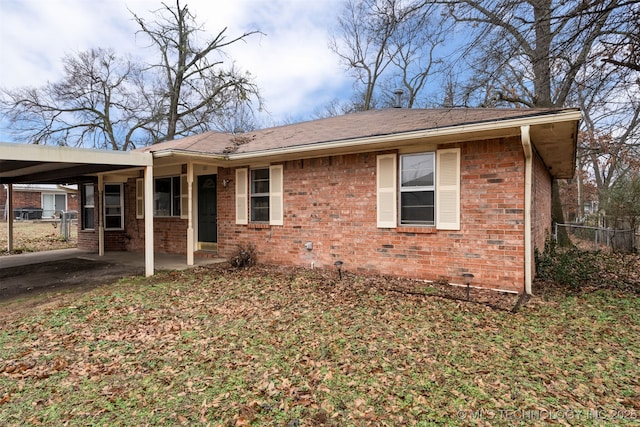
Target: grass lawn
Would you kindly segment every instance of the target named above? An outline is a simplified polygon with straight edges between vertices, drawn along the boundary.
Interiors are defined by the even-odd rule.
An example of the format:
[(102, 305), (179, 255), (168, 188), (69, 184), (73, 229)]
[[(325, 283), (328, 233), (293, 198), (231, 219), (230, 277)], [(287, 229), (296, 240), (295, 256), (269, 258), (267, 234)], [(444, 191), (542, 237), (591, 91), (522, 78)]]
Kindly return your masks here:
[(564, 425), (638, 425), (640, 419), (640, 303), (637, 295), (609, 290), (570, 295), (552, 294), (535, 297), (516, 314), (495, 307), (511, 308), (516, 298), (495, 293), (474, 291), (473, 299), (488, 298), (494, 307), (435, 296), (441, 291), (424, 283), (382, 278), (368, 278), (349, 275), (339, 282), (332, 271), (290, 269), (260, 266), (234, 272), (219, 266), (131, 279), (83, 293), (64, 294), (0, 303), (0, 425), (214, 425), (334, 426), (389, 425), (531, 425), (552, 422)]
[[(77, 226), (73, 225), (70, 230), (71, 234), (67, 241), (63, 240), (60, 233), (60, 225), (58, 222), (54, 228), (54, 222), (15, 221), (13, 225), (14, 240), (13, 253), (32, 252), (51, 250), (58, 249), (72, 248), (77, 246)], [(8, 228), (6, 222), (0, 221), (0, 255), (8, 255), (7, 250), (7, 242)]]

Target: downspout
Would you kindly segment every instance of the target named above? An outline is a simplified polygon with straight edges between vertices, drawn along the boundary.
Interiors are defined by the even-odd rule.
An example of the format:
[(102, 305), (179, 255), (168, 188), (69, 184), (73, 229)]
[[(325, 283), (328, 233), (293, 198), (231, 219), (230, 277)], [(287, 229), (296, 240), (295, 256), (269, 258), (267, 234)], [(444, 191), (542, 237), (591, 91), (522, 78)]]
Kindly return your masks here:
[(530, 137), (530, 125), (525, 125), (521, 127), (521, 138), (525, 159), (525, 184), (524, 234), (524, 240), (525, 252), (524, 256), (525, 280), (524, 293), (528, 295), (532, 295), (532, 215), (531, 210), (532, 184), (532, 172), (533, 154)]

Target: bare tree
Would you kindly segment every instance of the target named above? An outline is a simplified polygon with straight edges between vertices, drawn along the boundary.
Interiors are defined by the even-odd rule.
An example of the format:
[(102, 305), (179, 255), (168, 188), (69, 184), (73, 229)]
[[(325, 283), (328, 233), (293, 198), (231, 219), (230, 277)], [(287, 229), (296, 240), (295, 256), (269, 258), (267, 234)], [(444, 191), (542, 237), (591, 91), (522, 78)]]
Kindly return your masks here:
[(394, 19), (385, 19), (378, 15), (378, 5), (376, 0), (347, 0), (343, 14), (338, 19), (338, 25), (340, 32), (340, 40), (334, 37), (330, 42), (330, 47), (340, 58), (347, 68), (351, 71), (361, 87), (358, 91), (362, 99), (353, 103), (360, 104), (359, 110), (369, 110), (375, 106), (373, 95), (378, 80), (391, 61), (388, 52), (389, 39), (394, 30), (396, 23)]
[(356, 92), (352, 102), (354, 110), (366, 110), (393, 103), (392, 93), (395, 88), (404, 87), (409, 107), (415, 105), (435, 62), (434, 55), (435, 48), (444, 41), (441, 36), (443, 30), (438, 21), (434, 24), (430, 17), (439, 6), (420, 1), (386, 0), (346, 0), (344, 12), (338, 20), (339, 33), (330, 41), (330, 47), (338, 56), (356, 80)]
[(611, 26), (608, 36), (603, 42), (605, 49), (605, 57), (603, 60), (617, 67), (624, 68), (634, 71), (640, 72), (640, 31), (638, 27), (640, 20), (640, 3), (633, 1), (627, 6), (626, 13), (617, 15), (614, 22)]
[(227, 28), (223, 29), (201, 47), (196, 43), (203, 29), (195, 24), (195, 16), (189, 11), (188, 6), (181, 6), (180, 1), (176, 0), (175, 9), (163, 3), (163, 7), (155, 13), (156, 20), (149, 22), (134, 14), (134, 18), (140, 26), (141, 32), (150, 38), (153, 47), (157, 48), (160, 54), (159, 62), (150, 67), (159, 73), (154, 92), (160, 95), (164, 116), (154, 131), (155, 143), (206, 130), (215, 117), (227, 108), (229, 103), (233, 105), (240, 101), (245, 103), (252, 97), (259, 100), (258, 88), (252, 82), (249, 74), (240, 73), (234, 66), (224, 68), (225, 56), (223, 49), (233, 44), (244, 40), (259, 31), (253, 31), (228, 39), (226, 35)]
[[(593, 65), (602, 62), (602, 46), (613, 41), (613, 34), (637, 33), (637, 25), (623, 18), (635, 7), (633, 2), (622, 0), (600, 0), (588, 2), (577, 2), (561, 0), (527, 0), (523, 1), (503, 0), (440, 0), (448, 6), (450, 15), (458, 22), (474, 30), (465, 54), (474, 73), (467, 90), (469, 100), (475, 98), (482, 106), (511, 105), (531, 107), (561, 107), (578, 104), (578, 89), (595, 92), (616, 83), (605, 79), (615, 74), (600, 71), (597, 82), (580, 87), (580, 74), (597, 75), (592, 73)], [(563, 217), (557, 182), (553, 182), (553, 217), (555, 222), (563, 222)]]
[[(127, 58), (121, 58), (112, 50), (96, 49), (63, 57), (64, 75), (60, 82), (48, 83), (40, 88), (5, 89), (0, 91), (0, 111), (11, 125), (9, 132), (33, 143), (88, 146), (124, 150), (209, 130), (225, 128), (223, 122), (232, 118), (238, 110), (247, 107), (255, 100), (261, 108), (259, 92), (250, 74), (238, 71), (224, 53), (224, 48), (246, 39), (257, 31), (248, 32), (233, 38), (227, 38), (225, 28), (200, 47), (198, 42), (202, 37), (203, 29), (195, 24), (195, 17), (177, 0), (174, 9), (166, 4), (154, 14), (155, 21), (149, 22), (133, 14), (143, 33), (150, 38), (152, 48), (157, 49), (160, 57), (157, 64), (142, 66)], [(250, 127), (247, 122), (240, 127)]]
[(471, 0), (443, 0), (449, 7), (451, 16), (458, 22), (470, 24), (469, 29), (474, 29), (467, 52), (476, 65), (476, 83), (501, 82), (500, 86), (493, 83), (495, 101), (507, 104), (519, 104), (530, 107), (558, 107), (565, 106), (575, 86), (575, 78), (579, 71), (594, 60), (594, 48), (609, 30), (613, 20), (612, 15), (622, 13), (622, 0), (601, 0), (590, 2), (573, 2), (561, 0), (527, 0), (523, 1), (503, 0), (493, 1)]
[(152, 122), (152, 118), (142, 109), (138, 94), (141, 80), (141, 67), (129, 59), (119, 57), (111, 50), (94, 49), (65, 56), (62, 60), (64, 67), (64, 76), (61, 81), (48, 84), (41, 88), (21, 88), (14, 90), (3, 89), (0, 110), (12, 126), (8, 130), (18, 137), (36, 144), (79, 145), (90, 145), (97, 148), (103, 148), (127, 150), (136, 144), (137, 132)]
[[(436, 68), (442, 63), (442, 59), (437, 56), (437, 49), (445, 43), (445, 36), (451, 29), (446, 20), (440, 18), (439, 5), (428, 3), (421, 5), (417, 3), (406, 7), (401, 15), (402, 19), (391, 37), (392, 51), (396, 53), (390, 59), (394, 66), (391, 70), (390, 83), (397, 88), (402, 88), (407, 102), (407, 108), (422, 106), (426, 103), (422, 95), (430, 78), (432, 79), (440, 72)], [(385, 91), (388, 97), (392, 90)]]

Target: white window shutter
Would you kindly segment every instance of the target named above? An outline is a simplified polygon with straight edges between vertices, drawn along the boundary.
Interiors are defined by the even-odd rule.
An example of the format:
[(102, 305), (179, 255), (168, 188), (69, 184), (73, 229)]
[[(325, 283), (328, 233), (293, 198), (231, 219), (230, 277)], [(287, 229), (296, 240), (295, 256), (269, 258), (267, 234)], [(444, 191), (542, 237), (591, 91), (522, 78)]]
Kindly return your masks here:
[(436, 186), (436, 225), (437, 229), (448, 230), (460, 230), (460, 148), (454, 148), (452, 149), (437, 150), (437, 160), (436, 169), (437, 173)]
[(144, 219), (144, 179), (139, 177), (136, 181), (136, 219)]
[(397, 158), (396, 154), (377, 155), (377, 228), (395, 228), (397, 225)]
[(188, 184), (187, 175), (182, 174), (184, 175), (180, 175), (180, 219), (188, 219)]
[(248, 203), (247, 205), (248, 197), (247, 193), (248, 191), (248, 168), (240, 168), (236, 170), (236, 185), (235, 189), (236, 207), (236, 224), (248, 224)]
[(283, 225), (283, 165), (272, 165), (269, 169), (269, 192), (270, 190), (269, 199), (269, 223), (272, 225)]

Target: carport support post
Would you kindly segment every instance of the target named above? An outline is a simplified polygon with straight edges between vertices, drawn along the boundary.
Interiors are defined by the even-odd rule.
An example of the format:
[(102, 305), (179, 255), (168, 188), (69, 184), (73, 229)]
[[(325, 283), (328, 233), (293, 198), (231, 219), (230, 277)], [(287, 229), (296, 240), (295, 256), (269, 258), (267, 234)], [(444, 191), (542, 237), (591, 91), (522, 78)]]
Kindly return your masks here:
[(6, 214), (7, 220), (7, 250), (10, 254), (13, 249), (13, 222), (14, 218), (13, 211), (13, 193), (12, 184), (7, 184), (7, 210)]
[(194, 239), (193, 216), (193, 180), (194, 182), (193, 163), (188, 161), (187, 168), (188, 199), (187, 200), (188, 210), (187, 214), (188, 216), (187, 239), (187, 265), (191, 266), (194, 265)]
[(154, 236), (153, 213), (153, 166), (152, 165), (144, 167), (144, 210), (145, 214), (144, 218), (145, 230), (145, 276), (149, 277), (154, 274)]
[(105, 249), (104, 240), (104, 203), (103, 196), (104, 178), (102, 174), (98, 175), (97, 196), (97, 205), (99, 206), (98, 215), (98, 256), (104, 256)]

